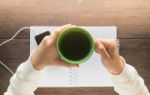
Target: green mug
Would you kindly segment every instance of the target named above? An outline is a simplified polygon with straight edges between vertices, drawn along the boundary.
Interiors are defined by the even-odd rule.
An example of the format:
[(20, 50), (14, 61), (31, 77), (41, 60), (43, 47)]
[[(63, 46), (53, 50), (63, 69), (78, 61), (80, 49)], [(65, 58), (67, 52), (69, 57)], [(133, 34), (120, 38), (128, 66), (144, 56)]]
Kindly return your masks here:
[(72, 27), (67, 29), (60, 34), (57, 39), (56, 46), (58, 53), (61, 59), (67, 62), (67, 63), (74, 64), (80, 64), (86, 61), (92, 56), (94, 49), (94, 41), (90, 33), (86, 30), (78, 26), (74, 27)]

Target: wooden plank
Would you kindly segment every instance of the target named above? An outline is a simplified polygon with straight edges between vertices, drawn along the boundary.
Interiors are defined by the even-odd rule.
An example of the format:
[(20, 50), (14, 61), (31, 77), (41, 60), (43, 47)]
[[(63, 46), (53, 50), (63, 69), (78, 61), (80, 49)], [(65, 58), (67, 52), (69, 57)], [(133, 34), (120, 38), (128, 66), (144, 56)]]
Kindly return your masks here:
[[(115, 0), (104, 0), (106, 1), (100, 0), (82, 0), (81, 4), (80, 2), (79, 4), (78, 0), (65, 0), (61, 1), (51, 0), (41, 1), (33, 0), (32, 2), (29, 0), (17, 0), (12, 2), (11, 0), (6, 0), (8, 1), (1, 1), (0, 6), (0, 14), (42, 14), (46, 14), (50, 12), (54, 14), (58, 13), (59, 11), (59, 14), (72, 15), (81, 15), (77, 13), (81, 13), (82, 12), (86, 14), (83, 15), (88, 15), (87, 13), (93, 13), (97, 14), (101, 13), (102, 16), (108, 16), (106, 17), (113, 16), (117, 16), (118, 14), (118, 17), (123, 16), (133, 16), (135, 13), (137, 17), (139, 15), (142, 16), (147, 16), (149, 12), (150, 4), (150, 1), (148, 0), (128, 0), (124, 1), (120, 0), (113, 1)], [(102, 14), (103, 13), (105, 14)], [(108, 15), (105, 15), (106, 14)]]
[[(150, 50), (150, 39), (120, 39), (121, 46), (120, 47), (120, 51), (122, 56), (124, 56), (127, 62), (128, 63), (134, 66), (142, 77), (144, 78), (145, 82), (149, 89), (150, 89), (150, 74), (149, 76), (150, 62), (149, 58)], [(27, 59), (29, 55), (29, 39), (15, 39), (15, 40), (1, 47), (0, 48), (0, 59), (14, 71), (16, 71), (15, 70), (19, 64)], [(113, 88), (56, 88), (58, 89), (52, 88), (40, 88), (36, 91), (37, 95), (47, 95), (51, 94), (62, 95), (80, 95), (84, 93), (84, 94), (89, 95), (105, 95), (103, 94), (112, 95), (116, 95), (116, 94), (113, 90)], [(0, 82), (0, 94), (2, 95), (2, 94), (6, 89), (9, 83), (9, 78), (10, 80), (11, 75), (5, 68), (0, 65), (0, 73), (1, 77)], [(1, 39), (0, 42), (4, 41), (5, 40)]]
[[(23, 27), (37, 26), (41, 25), (41, 26), (45, 25), (49, 26), (47, 25), (61, 25), (66, 24), (68, 23), (65, 17), (61, 16), (53, 15), (54, 16), (46, 15), (47, 16), (43, 15), (38, 15), (40, 16), (34, 15), (0, 15), (0, 38), (4, 38), (3, 39), (12, 37), (16, 32), (18, 30)], [(29, 30), (25, 30), (27, 31), (23, 31), (20, 33), (21, 34), (16, 37), (18, 38), (29, 38)]]
[[(124, 1), (120, 0), (84, 0), (80, 3), (76, 0), (45, 0), (39, 0), (41, 1), (33, 0), (32, 2), (29, 0), (16, 0), (12, 2), (11, 0), (6, 0), (8, 1), (0, 1), (0, 38), (9, 38), (20, 28), (24, 26), (39, 25), (62, 25), (68, 23), (70, 23), (78, 25), (96, 25), (101, 26), (114, 25), (118, 27), (118, 37), (121, 38), (150, 38), (150, 6), (150, 1), (148, 0), (128, 0)], [(18, 37), (21, 38), (29, 38), (29, 36), (28, 35), (24, 36), (24, 34), (23, 34)]]
[(36, 95), (55, 95), (53, 94), (58, 95), (83, 95), (84, 92), (84, 95), (119, 95), (115, 92), (114, 91), (112, 87), (94, 87), (96, 88), (92, 87), (94, 88), (39, 88), (36, 92), (35, 91)]
[[(12, 41), (6, 44), (5, 44), (1, 47), (0, 48), (0, 59), (6, 63), (8, 63), (8, 65), (14, 66), (15, 63), (20, 63), (24, 61), (28, 58), (29, 54), (29, 42), (30, 44), (29, 39), (16, 39)], [(2, 41), (1, 39), (0, 41)]]
[[(8, 18), (10, 19), (4, 18), (5, 17), (0, 15), (0, 19), (4, 19), (4, 21), (1, 21), (0, 26), (0, 38), (7, 39), (13, 36), (16, 32), (18, 30), (23, 27), (28, 26), (28, 27), (36, 25), (41, 25), (41, 26), (45, 25), (49, 26), (50, 25), (63, 25), (69, 23), (71, 22), (67, 21), (67, 18), (63, 17), (52, 16), (46, 15), (48, 16), (40, 16), (33, 18), (33, 17), (37, 15), (26, 15), (28, 16), (21, 15), (23, 16), (19, 15), (13, 16), (15, 15), (9, 15)], [(118, 38), (150, 38), (150, 25), (148, 25), (144, 24), (146, 25), (117, 25)], [(109, 22), (105, 24), (101, 22), (100, 23), (102, 24), (97, 24), (90, 22), (90, 19), (88, 23), (86, 23), (82, 24), (82, 21), (81, 21), (75, 24), (78, 25), (98, 25), (100, 26), (111, 25), (109, 26), (114, 25), (116, 24), (109, 24)], [(29, 30), (25, 30), (27, 31), (23, 31), (15, 38), (29, 38)], [(100, 18), (100, 21), (102, 21), (103, 18)], [(72, 23), (74, 23), (73, 21)], [(40, 19), (41, 18), (43, 19)]]

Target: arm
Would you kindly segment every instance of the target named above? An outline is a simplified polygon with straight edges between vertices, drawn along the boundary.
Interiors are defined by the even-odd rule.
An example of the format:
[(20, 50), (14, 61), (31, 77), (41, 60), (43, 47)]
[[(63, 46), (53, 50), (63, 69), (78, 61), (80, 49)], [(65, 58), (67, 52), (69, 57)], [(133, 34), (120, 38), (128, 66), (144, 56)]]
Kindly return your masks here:
[(123, 71), (118, 75), (115, 75), (111, 74), (111, 77), (114, 84), (114, 90), (118, 93), (120, 94), (118, 95), (129, 95), (130, 92), (130, 95), (150, 95), (148, 90), (144, 83), (144, 80), (140, 77), (135, 69), (135, 68), (128, 64), (125, 64)]
[(3, 94), (6, 95), (34, 95), (34, 93), (33, 93), (37, 88), (38, 81), (40, 77), (41, 73), (41, 70), (35, 70), (32, 65), (30, 59), (30, 57), (26, 62), (22, 63), (17, 69), (16, 73), (12, 76), (10, 80), (10, 84), (7, 90), (8, 91)]
[(150, 95), (148, 90), (144, 83), (144, 80), (140, 77), (135, 69), (135, 68), (130, 65), (126, 64), (126, 63), (123, 57), (121, 57), (119, 53), (119, 49), (116, 42), (112, 40), (108, 40), (96, 39), (95, 44), (95, 49), (97, 53), (101, 55), (102, 62), (103, 64), (110, 74), (113, 82), (114, 83), (114, 87), (115, 91), (119, 93), (119, 95)]
[(41, 70), (48, 66), (55, 66), (72, 67), (78, 67), (78, 65), (71, 65), (65, 62), (60, 59), (55, 46), (57, 37), (58, 37), (60, 33), (64, 31), (66, 29), (70, 27), (72, 27), (73, 26), (69, 24), (61, 27), (54, 33), (52, 35), (48, 36), (45, 37), (40, 44), (36, 49), (31, 55), (29, 59), (18, 67), (17, 71), (10, 80), (10, 84), (8, 88), (6, 93), (3, 95), (34, 95), (34, 92), (37, 88), (38, 81), (41, 74)]

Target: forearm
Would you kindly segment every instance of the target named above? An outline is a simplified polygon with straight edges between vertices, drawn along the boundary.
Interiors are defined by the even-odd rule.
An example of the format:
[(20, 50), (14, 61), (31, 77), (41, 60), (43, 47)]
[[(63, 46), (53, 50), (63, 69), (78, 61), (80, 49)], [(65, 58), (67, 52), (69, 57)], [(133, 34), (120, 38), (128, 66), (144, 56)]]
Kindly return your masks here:
[(119, 93), (119, 95), (150, 95), (148, 90), (145, 84), (144, 85), (144, 80), (140, 77), (134, 67), (130, 66), (132, 65), (125, 64), (125, 66), (122, 72), (118, 75), (111, 75), (114, 85), (114, 87), (115, 91)]
[(16, 73), (14, 74), (10, 80), (10, 84), (7, 90), (4, 95), (34, 95), (34, 92), (37, 88), (38, 81), (40, 77), (41, 73), (41, 71), (39, 70), (35, 70), (32, 65), (30, 59), (30, 57), (26, 62), (22, 63), (17, 69)]

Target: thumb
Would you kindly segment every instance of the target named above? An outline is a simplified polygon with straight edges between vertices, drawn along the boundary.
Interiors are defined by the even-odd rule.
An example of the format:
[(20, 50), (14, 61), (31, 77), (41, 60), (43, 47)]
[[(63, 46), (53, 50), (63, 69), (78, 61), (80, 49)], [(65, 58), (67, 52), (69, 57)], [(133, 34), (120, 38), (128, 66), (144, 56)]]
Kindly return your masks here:
[(65, 30), (71, 27), (73, 25), (70, 24), (69, 24), (59, 27), (55, 32), (54, 31), (52, 35), (54, 36), (54, 37), (55, 42), (60, 34), (61, 33)]
[(96, 40), (95, 43), (95, 51), (99, 54), (100, 54), (102, 58), (110, 58), (110, 56), (105, 47), (100, 41)]

